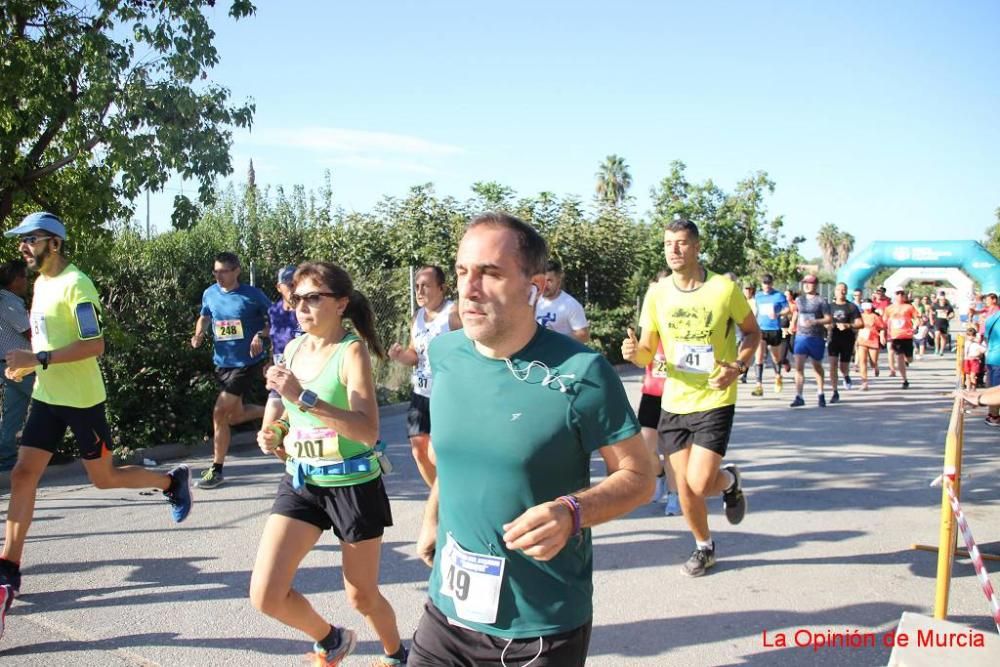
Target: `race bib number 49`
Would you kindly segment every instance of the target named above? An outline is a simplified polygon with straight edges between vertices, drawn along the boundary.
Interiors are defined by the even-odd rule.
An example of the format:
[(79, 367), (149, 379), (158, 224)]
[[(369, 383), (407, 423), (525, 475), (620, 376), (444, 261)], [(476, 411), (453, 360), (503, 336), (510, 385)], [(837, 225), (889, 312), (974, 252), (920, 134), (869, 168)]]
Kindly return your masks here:
[(232, 320), (219, 320), (214, 323), (215, 341), (223, 341), (240, 340), (244, 338), (242, 322), (238, 319)]
[(293, 428), (285, 438), (284, 443), (286, 452), (297, 460), (336, 461), (342, 461), (343, 457), (339, 448), (339, 434), (333, 429), (319, 427), (321, 428)]
[(468, 621), (489, 624), (496, 622), (502, 583), (506, 560), (502, 557), (478, 554), (462, 549), (449, 533), (440, 560), (441, 594), (453, 599), (456, 613), (460, 618)]
[(715, 365), (713, 345), (694, 345), (679, 343), (675, 347), (675, 355), (674, 364), (677, 370), (690, 373), (710, 374), (714, 369)]

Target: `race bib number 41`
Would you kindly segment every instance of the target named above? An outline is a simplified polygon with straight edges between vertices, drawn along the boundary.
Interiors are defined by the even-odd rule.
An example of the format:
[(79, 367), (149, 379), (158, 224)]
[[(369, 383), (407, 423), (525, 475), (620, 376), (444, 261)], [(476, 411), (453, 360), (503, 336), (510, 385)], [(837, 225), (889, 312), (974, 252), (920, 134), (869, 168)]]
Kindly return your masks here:
[(287, 453), (297, 460), (336, 461), (344, 461), (339, 448), (339, 435), (334, 429), (318, 427), (320, 428), (293, 428), (284, 439), (284, 446)]
[(496, 622), (502, 583), (506, 560), (502, 557), (478, 554), (462, 549), (449, 533), (440, 560), (441, 594), (453, 599), (456, 613), (460, 618), (468, 621), (489, 624)]
[(243, 326), (241, 320), (237, 319), (231, 320), (217, 320), (214, 327), (215, 337), (215, 341), (223, 341), (240, 340), (244, 338)]
[(715, 365), (713, 345), (694, 345), (679, 343), (674, 348), (675, 355), (674, 364), (677, 370), (690, 373), (710, 374), (714, 369)]

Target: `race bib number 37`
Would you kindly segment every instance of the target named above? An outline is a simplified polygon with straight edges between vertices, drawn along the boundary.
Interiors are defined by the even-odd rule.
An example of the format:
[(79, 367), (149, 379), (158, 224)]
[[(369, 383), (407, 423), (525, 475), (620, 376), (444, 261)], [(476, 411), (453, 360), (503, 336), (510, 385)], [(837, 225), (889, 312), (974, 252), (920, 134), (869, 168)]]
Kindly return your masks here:
[(237, 319), (231, 320), (219, 320), (214, 323), (215, 341), (223, 341), (240, 340), (244, 338), (243, 326), (241, 320)]
[(441, 594), (452, 598), (456, 613), (460, 618), (468, 621), (489, 624), (496, 623), (498, 607), (506, 560), (501, 557), (473, 553), (462, 549), (449, 533), (440, 560)]

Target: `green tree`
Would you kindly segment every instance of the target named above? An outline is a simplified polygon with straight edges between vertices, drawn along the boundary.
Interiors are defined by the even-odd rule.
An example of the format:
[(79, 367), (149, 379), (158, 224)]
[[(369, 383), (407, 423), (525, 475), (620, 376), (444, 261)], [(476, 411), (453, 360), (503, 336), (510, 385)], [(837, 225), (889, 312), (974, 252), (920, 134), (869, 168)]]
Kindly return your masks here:
[(838, 269), (846, 264), (853, 249), (855, 244), (855, 237), (848, 232), (844, 231), (839, 234), (836, 243), (836, 258), (835, 267)]
[(822, 255), (822, 270), (826, 272), (833, 272), (835, 268), (837, 250), (837, 246), (840, 236), (840, 231), (837, 226), (831, 223), (826, 223), (818, 229), (816, 240), (820, 248)]
[(703, 261), (712, 269), (720, 272), (731, 271), (743, 277), (755, 277), (765, 272), (772, 273), (779, 280), (794, 280), (797, 276), (797, 267), (802, 261), (797, 246), (804, 240), (796, 237), (786, 244), (782, 231), (784, 221), (782, 215), (769, 219), (766, 205), (767, 197), (773, 193), (775, 185), (766, 172), (758, 171), (739, 182), (733, 192), (727, 193), (710, 179), (702, 183), (691, 183), (686, 179), (684, 162), (675, 161), (670, 164), (670, 172), (651, 192), (653, 206), (651, 227), (643, 234), (646, 240), (639, 243), (638, 255), (642, 268), (640, 284), (654, 276), (663, 265), (662, 236), (664, 227), (677, 217), (692, 220), (698, 224), (701, 232)]
[(986, 234), (986, 238), (984, 244), (987, 250), (1000, 259), (1000, 208), (996, 208), (995, 213), (996, 223), (987, 229)]
[[(19, 0), (0, 4), (0, 164), (0, 222), (27, 209), (41, 207), (60, 214), (73, 224), (92, 229), (107, 221), (131, 216), (133, 200), (145, 189), (161, 190), (172, 172), (199, 180), (199, 199), (210, 202), (214, 177), (232, 173), (229, 153), (232, 126), (249, 127), (255, 107), (251, 104), (231, 105), (227, 88), (208, 81), (208, 71), (220, 61), (204, 9), (215, 5), (214, 0), (173, 0), (166, 2), (124, 0), (83, 3), (49, 0)], [(175, 199), (174, 223), (178, 228), (192, 224), (198, 208), (184, 196)], [(238, 20), (256, 11), (250, 0), (230, 0), (229, 15)]]
[(514, 189), (492, 181), (474, 183), (471, 188), (476, 196), (472, 203), (472, 208), (482, 211), (511, 211), (514, 194)]
[(596, 193), (599, 201), (616, 206), (623, 202), (632, 183), (632, 178), (627, 165), (622, 157), (613, 154), (608, 156), (600, 166), (596, 175)]

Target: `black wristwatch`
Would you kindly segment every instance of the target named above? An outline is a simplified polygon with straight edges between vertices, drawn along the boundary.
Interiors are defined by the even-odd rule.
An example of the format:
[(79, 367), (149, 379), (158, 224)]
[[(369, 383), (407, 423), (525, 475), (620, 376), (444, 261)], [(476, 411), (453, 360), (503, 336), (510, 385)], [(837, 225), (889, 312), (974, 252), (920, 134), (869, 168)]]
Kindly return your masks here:
[(36, 358), (41, 365), (43, 370), (47, 369), (50, 362), (51, 356), (50, 351), (41, 351), (36, 354)]
[(735, 363), (738, 371), (741, 374), (746, 373), (749, 368), (749, 366), (741, 360), (737, 359)]

